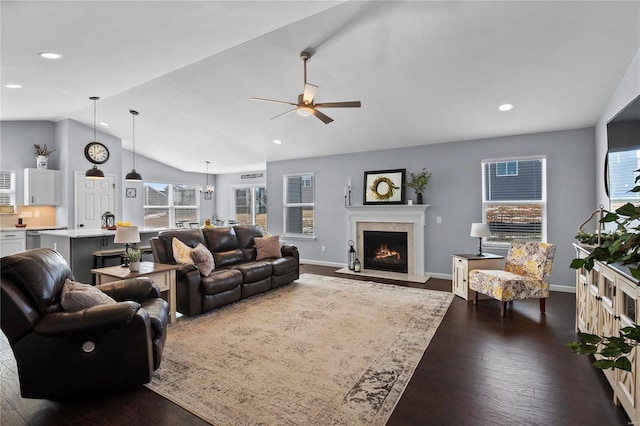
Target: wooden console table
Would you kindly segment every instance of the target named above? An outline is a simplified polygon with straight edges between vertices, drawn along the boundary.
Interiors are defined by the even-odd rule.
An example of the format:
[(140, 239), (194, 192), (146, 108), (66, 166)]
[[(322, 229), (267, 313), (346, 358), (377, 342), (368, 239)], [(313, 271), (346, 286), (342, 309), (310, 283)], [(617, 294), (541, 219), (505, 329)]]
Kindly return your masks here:
[(141, 262), (140, 272), (131, 272), (128, 267), (115, 266), (93, 269), (91, 271), (96, 277), (96, 283), (99, 285), (118, 280), (139, 277), (148, 277), (154, 281), (160, 288), (161, 292), (167, 292), (167, 300), (170, 306), (170, 322), (176, 322), (176, 281), (175, 270), (177, 266), (173, 265), (149, 262)]

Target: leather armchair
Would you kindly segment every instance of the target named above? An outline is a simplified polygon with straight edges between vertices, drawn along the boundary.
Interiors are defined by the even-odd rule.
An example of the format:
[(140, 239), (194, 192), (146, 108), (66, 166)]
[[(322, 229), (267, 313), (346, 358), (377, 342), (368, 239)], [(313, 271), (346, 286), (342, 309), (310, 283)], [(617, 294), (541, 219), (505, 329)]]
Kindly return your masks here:
[(2, 268), (0, 280), (1, 298), (1, 327), (10, 344), (16, 359), (22, 396), (29, 398), (63, 399), (75, 396), (100, 393), (110, 390), (149, 382), (155, 369), (159, 367), (166, 336), (168, 317), (168, 303), (160, 298), (160, 289), (149, 278), (137, 278), (109, 283), (98, 287), (115, 300), (116, 304), (100, 305), (75, 312), (65, 312), (61, 305), (61, 292), (66, 278), (73, 279), (73, 274), (63, 257), (55, 251), (43, 248), (30, 250), (1, 258)]

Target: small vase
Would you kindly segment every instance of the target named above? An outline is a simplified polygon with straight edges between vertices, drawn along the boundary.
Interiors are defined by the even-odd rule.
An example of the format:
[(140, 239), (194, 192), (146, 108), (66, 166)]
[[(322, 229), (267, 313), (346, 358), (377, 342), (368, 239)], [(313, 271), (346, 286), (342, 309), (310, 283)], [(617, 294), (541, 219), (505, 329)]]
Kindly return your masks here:
[(137, 262), (130, 262), (129, 264), (129, 268), (131, 272), (139, 272), (140, 270), (140, 263), (139, 261)]
[(417, 204), (422, 205), (420, 204), (424, 204), (423, 195), (423, 193), (417, 193)]
[(47, 169), (48, 156), (36, 156), (36, 165), (37, 169)]

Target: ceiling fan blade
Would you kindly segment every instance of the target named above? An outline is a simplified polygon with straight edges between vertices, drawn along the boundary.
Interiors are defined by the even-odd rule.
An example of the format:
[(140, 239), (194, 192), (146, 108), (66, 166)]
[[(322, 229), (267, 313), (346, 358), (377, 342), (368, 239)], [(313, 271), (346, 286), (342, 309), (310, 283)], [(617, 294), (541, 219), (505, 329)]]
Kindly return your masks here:
[(250, 100), (258, 101), (275, 103), (291, 105), (296, 106), (298, 105), (295, 103), (277, 100), (262, 98), (251, 97)]
[(315, 109), (312, 110), (314, 115), (326, 124), (328, 124), (334, 120), (323, 113)]
[(321, 103), (313, 105), (317, 108), (331, 108), (352, 107), (361, 107), (361, 102), (359, 101), (349, 101), (345, 102), (341, 102)]
[(278, 118), (288, 113), (296, 110), (297, 108), (297, 107), (286, 111), (271, 118), (271, 120)]
[(319, 87), (314, 85), (306, 83), (304, 89), (303, 96), (303, 100), (305, 104), (312, 104), (316, 93), (318, 88)]

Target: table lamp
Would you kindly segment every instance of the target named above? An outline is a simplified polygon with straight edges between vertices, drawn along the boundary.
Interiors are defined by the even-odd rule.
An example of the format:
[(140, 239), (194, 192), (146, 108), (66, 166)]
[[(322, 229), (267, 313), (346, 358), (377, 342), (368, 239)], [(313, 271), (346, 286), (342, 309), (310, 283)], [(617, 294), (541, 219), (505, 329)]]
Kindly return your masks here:
[[(116, 233), (114, 239), (114, 243), (119, 244), (125, 244), (125, 256), (130, 244), (137, 243), (141, 242), (140, 241), (140, 235), (137, 226), (120, 226), (116, 228)], [(124, 263), (121, 265), (124, 267), (128, 266), (129, 262), (128, 257), (124, 256)]]
[(479, 251), (478, 256), (482, 256), (482, 237), (490, 237), (490, 229), (488, 223), (472, 223), (471, 231), (470, 232), (470, 236), (479, 238)]

